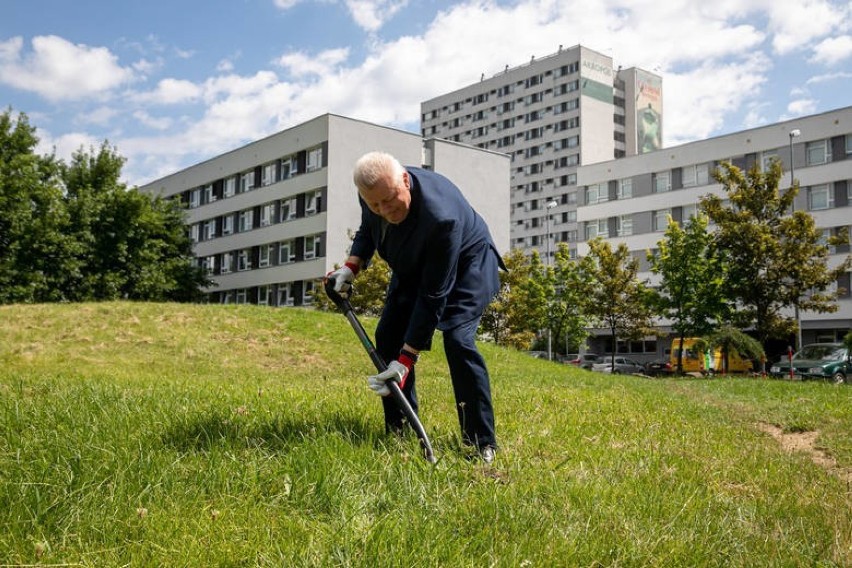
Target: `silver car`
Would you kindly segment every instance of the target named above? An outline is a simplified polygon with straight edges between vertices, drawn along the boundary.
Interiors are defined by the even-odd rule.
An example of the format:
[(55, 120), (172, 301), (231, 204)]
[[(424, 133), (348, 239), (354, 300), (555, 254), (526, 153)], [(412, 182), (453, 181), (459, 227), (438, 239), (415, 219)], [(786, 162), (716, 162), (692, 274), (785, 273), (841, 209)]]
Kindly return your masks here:
[[(643, 365), (629, 358), (621, 356), (607, 356), (602, 358), (591, 367), (593, 371), (618, 374), (644, 374), (644, 369)], [(613, 368), (613, 358), (615, 360), (614, 371)]]

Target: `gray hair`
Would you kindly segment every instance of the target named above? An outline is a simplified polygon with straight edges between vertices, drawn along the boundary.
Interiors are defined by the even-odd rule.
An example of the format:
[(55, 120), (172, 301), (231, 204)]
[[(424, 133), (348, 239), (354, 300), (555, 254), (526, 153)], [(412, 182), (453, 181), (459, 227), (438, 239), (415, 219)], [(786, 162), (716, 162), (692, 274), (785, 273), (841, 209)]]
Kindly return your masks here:
[(375, 151), (366, 154), (359, 158), (355, 165), (353, 173), (353, 179), (356, 186), (360, 190), (368, 190), (372, 188), (383, 178), (387, 176), (394, 178), (401, 176), (405, 171), (404, 167), (400, 163), (394, 156), (385, 152)]

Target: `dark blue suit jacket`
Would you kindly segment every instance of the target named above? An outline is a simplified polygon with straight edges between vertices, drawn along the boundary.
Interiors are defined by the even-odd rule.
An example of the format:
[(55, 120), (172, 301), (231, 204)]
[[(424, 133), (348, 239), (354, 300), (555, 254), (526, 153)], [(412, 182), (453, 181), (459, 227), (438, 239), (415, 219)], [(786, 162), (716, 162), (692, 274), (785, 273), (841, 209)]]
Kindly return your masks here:
[[(485, 222), (475, 211), (454, 184), (440, 174), (419, 168), (406, 167), (411, 179), (411, 205), (407, 218), (399, 225), (391, 225), (370, 211), (361, 198), (362, 222), (353, 240), (351, 254), (367, 262), (376, 250), (394, 271), (388, 291), (388, 305), (414, 303), (404, 341), (416, 349), (428, 349), (435, 329), (450, 329), (479, 317), (499, 288), (498, 270), (502, 263)], [(385, 316), (394, 317), (386, 307)]]

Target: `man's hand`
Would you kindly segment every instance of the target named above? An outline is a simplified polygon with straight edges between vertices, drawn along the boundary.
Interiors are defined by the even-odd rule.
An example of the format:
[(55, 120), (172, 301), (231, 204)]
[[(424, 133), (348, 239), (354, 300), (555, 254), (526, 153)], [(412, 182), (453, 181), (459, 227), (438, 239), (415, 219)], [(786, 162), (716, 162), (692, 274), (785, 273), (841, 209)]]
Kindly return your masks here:
[(344, 266), (327, 274), (325, 278), (326, 281), (332, 281), (334, 284), (334, 291), (344, 298), (348, 297), (358, 269), (357, 265), (347, 262)]
[(369, 389), (370, 388), (380, 396), (389, 396), (390, 390), (386, 384), (387, 380), (391, 380), (398, 383), (401, 389), (404, 385), (410, 369), (398, 361), (392, 361), (388, 366), (387, 370), (377, 375), (369, 376), (367, 380)]
[(388, 366), (387, 370), (377, 375), (368, 376), (368, 387), (381, 396), (388, 396), (390, 391), (386, 384), (389, 379), (398, 383), (400, 388), (404, 388), (406, 380), (413, 366), (416, 361), (417, 355), (403, 348), (398, 360), (392, 361)]

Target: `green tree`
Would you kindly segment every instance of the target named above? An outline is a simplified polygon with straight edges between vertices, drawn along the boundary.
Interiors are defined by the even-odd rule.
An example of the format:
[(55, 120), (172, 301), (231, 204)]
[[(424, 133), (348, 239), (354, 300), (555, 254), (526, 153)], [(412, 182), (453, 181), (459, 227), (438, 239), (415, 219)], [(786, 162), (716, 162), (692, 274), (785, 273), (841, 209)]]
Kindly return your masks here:
[(511, 346), (520, 350), (528, 349), (534, 337), (534, 333), (528, 329), (527, 323), (521, 313), (521, 307), (523, 290), (522, 285), (530, 276), (530, 259), (519, 249), (513, 249), (503, 256), (504, 263), (508, 270), (500, 272), (500, 289), (484, 312), (480, 324), (480, 332), (489, 337), (498, 345)]
[(61, 285), (66, 273), (75, 269), (72, 262), (75, 243), (66, 237), (69, 221), (64, 205), (58, 176), (59, 166), (53, 156), (39, 156), (35, 152), (38, 139), (25, 114), (12, 115), (12, 110), (6, 110), (0, 116), (0, 303), (65, 301)]
[(203, 298), (201, 287), (211, 284), (200, 268), (193, 266), (192, 245), (185, 226), (185, 212), (177, 200), (170, 200), (141, 193), (135, 188), (129, 189), (120, 179), (124, 159), (105, 141), (98, 150), (75, 151), (70, 164), (62, 166), (62, 178), (66, 191), (67, 207), (71, 222), (71, 236), (78, 244), (78, 269), (67, 278), (65, 294), (71, 300), (108, 300), (121, 298), (160, 301), (197, 301)]
[[(355, 314), (377, 317), (381, 315), (385, 302), (386, 293), (391, 277), (391, 270), (385, 261), (375, 254), (368, 267), (360, 271), (354, 283), (353, 292), (350, 297), (350, 303)], [(320, 282), (317, 292), (314, 294), (313, 307), (325, 311), (335, 311), (336, 307), (326, 294)], [(341, 267), (336, 264), (335, 269)]]
[[(619, 339), (636, 339), (651, 332), (651, 311), (649, 307), (647, 287), (637, 279), (639, 263), (637, 259), (632, 257), (626, 244), (620, 243), (614, 251), (609, 243), (599, 237), (589, 242), (589, 253), (582, 261), (582, 266), (592, 284), (588, 289), (587, 300), (587, 314), (594, 325), (610, 330), (614, 355)], [(615, 362), (613, 357), (612, 369), (614, 372)]]
[(764, 358), (765, 352), (762, 346), (757, 340), (743, 332), (729, 325), (723, 325), (716, 330), (695, 342), (695, 348), (700, 351), (713, 350), (719, 348), (722, 354), (722, 374), (727, 374), (729, 366), (729, 354), (732, 349), (736, 351), (741, 355), (755, 360)]
[[(663, 239), (658, 242), (658, 250), (647, 253), (651, 271), (661, 277), (658, 287), (651, 294), (651, 299), (658, 315), (672, 321), (672, 327), (682, 346), (685, 337), (701, 336), (709, 333), (714, 326), (727, 319), (730, 309), (724, 293), (725, 268), (715, 250), (713, 237), (707, 230), (708, 221), (705, 215), (699, 215), (689, 220), (683, 227), (670, 219)], [(683, 350), (679, 349), (677, 359), (677, 373), (681, 374), (683, 370)]]
[(741, 328), (753, 326), (758, 339), (764, 347), (770, 338), (788, 336), (795, 332), (796, 321), (782, 312), (791, 308), (821, 313), (837, 311), (837, 291), (829, 290), (841, 274), (849, 270), (852, 260), (850, 256), (833, 268), (828, 267), (829, 246), (848, 242), (848, 236), (844, 233), (824, 241), (821, 232), (817, 230), (812, 216), (804, 211), (791, 212), (798, 185), (779, 191), (779, 183), (782, 173), (780, 162), (775, 159), (768, 171), (762, 172), (755, 166), (746, 173), (727, 162), (713, 174), (726, 193), (729, 205), (720, 196), (710, 195), (701, 198), (700, 207), (718, 227), (716, 244), (726, 267), (726, 286), (728, 298), (739, 303), (733, 321)]
[(557, 247), (554, 259), (554, 285), (548, 307), (551, 328), (558, 343), (566, 346), (566, 350), (571, 346), (577, 346), (584, 342), (588, 334), (587, 330), (586, 301), (591, 288), (588, 273), (582, 269), (580, 262), (571, 258), (569, 249), (566, 243), (560, 242)]

